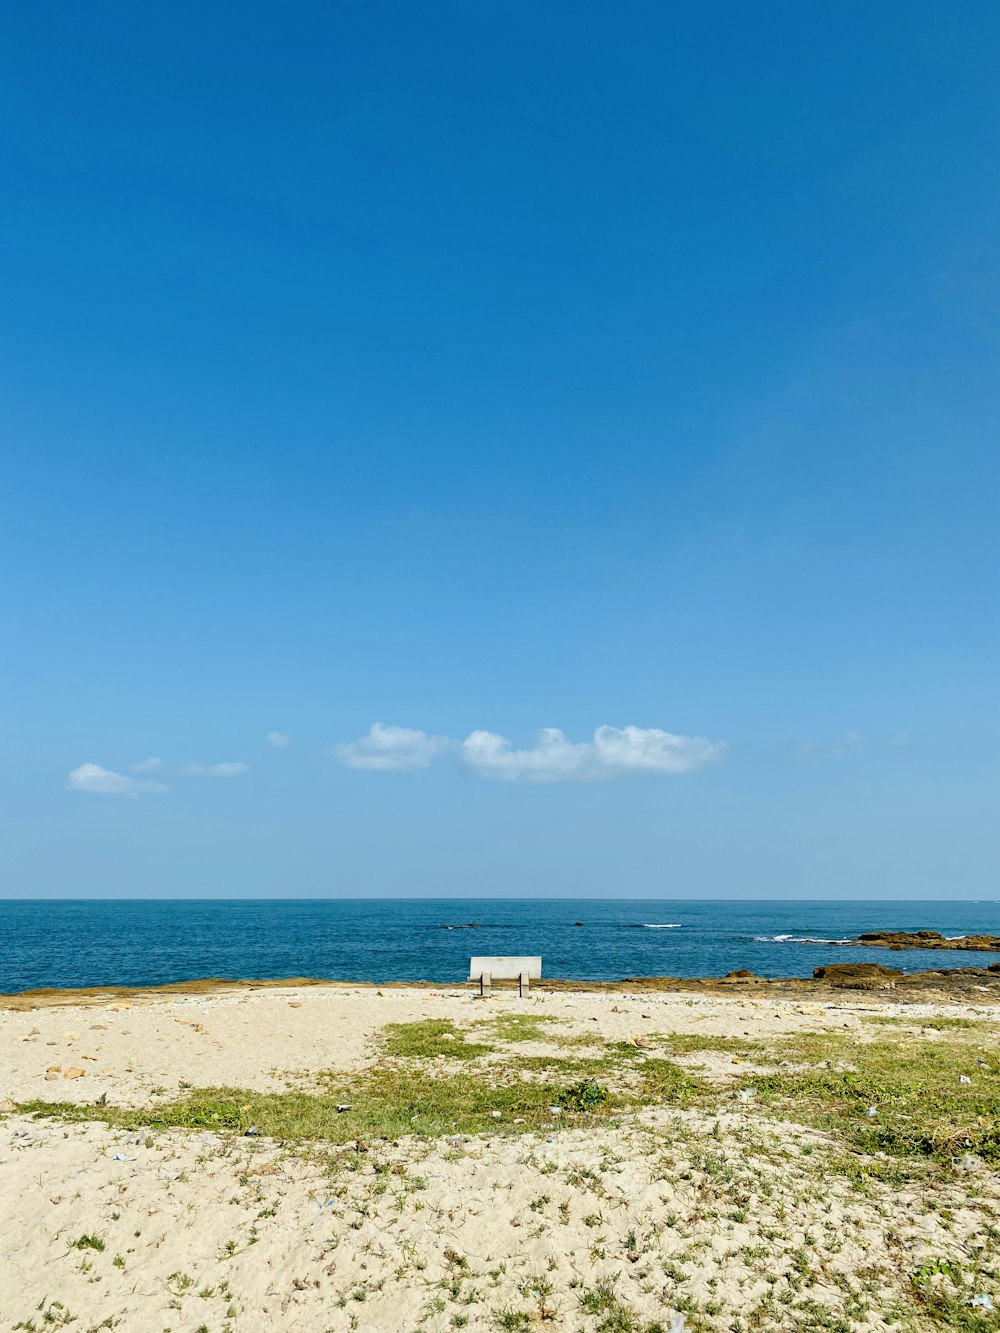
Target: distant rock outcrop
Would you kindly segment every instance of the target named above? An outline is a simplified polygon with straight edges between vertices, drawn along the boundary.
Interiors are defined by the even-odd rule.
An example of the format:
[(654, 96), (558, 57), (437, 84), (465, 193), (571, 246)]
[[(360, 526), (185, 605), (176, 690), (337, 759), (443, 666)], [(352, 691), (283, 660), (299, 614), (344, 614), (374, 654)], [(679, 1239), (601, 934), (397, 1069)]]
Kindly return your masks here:
[(1000, 951), (1000, 935), (980, 934), (949, 938), (937, 931), (929, 930), (913, 931), (875, 931), (861, 934), (855, 942), (860, 945), (898, 950), (911, 949), (937, 949), (979, 951)]

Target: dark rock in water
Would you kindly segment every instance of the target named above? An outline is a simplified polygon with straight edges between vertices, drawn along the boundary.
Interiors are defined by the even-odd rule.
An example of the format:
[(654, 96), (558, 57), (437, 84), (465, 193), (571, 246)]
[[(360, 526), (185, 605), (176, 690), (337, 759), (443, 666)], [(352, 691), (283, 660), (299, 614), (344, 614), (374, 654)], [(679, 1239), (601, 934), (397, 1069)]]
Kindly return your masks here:
[(900, 969), (885, 967), (879, 964), (831, 964), (814, 969), (813, 975), (815, 980), (822, 980), (833, 986), (852, 989), (872, 990), (877, 989), (894, 989), (896, 979), (904, 975)]
[(940, 941), (945, 938), (940, 932), (928, 930), (912, 931), (912, 932), (883, 930), (859, 934), (858, 941), (872, 944), (900, 942), (909, 939), (915, 939), (926, 942), (933, 941)]
[(878, 931), (861, 933), (855, 943), (866, 946), (888, 948), (895, 951), (912, 948), (978, 951), (1000, 951), (1000, 936), (988, 934), (970, 935), (949, 939), (937, 931), (929, 930), (912, 931)]
[(573, 923), (575, 927), (581, 927), (585, 924), (581, 921), (577, 921)]

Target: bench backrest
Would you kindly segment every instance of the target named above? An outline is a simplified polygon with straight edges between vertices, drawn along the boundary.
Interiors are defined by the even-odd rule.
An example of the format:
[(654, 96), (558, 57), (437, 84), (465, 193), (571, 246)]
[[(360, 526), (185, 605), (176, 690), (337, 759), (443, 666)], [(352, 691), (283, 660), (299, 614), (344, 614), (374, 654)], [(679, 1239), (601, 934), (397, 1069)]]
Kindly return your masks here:
[(518, 980), (522, 973), (527, 973), (529, 979), (536, 980), (541, 979), (541, 965), (542, 961), (540, 956), (494, 956), (471, 957), (469, 977), (469, 981), (477, 981), (487, 972), (493, 980)]

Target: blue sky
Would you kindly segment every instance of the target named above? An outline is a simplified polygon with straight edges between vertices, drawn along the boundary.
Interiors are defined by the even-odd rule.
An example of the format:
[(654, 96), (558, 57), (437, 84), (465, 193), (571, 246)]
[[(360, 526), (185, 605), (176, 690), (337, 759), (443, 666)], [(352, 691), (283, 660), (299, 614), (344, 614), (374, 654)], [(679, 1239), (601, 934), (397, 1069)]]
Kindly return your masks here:
[(2, 559), (0, 890), (5, 896), (487, 894), (766, 897), (992, 897), (998, 868), (998, 282), (1000, 9), (989, 3), (784, 4), (510, 3), (92, 6), (13, 0), (0, 19)]

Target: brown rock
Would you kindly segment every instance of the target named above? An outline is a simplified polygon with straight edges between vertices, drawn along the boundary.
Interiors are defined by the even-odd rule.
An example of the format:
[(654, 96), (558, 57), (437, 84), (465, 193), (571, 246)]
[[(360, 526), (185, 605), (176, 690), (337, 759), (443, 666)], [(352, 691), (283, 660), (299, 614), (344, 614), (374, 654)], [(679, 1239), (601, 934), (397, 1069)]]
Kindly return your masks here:
[(76, 1067), (69, 1067), (62, 1076), (67, 1080), (82, 1078), (86, 1076), (86, 1071)]
[(900, 969), (888, 968), (878, 964), (832, 964), (814, 969), (814, 978), (836, 987), (865, 990), (886, 989), (894, 989), (897, 979), (903, 975)]
[(887, 948), (894, 951), (917, 948), (974, 951), (1000, 951), (1000, 936), (986, 934), (972, 935), (948, 939), (939, 932), (931, 930), (912, 931), (878, 931), (861, 933), (856, 942), (866, 946)]

